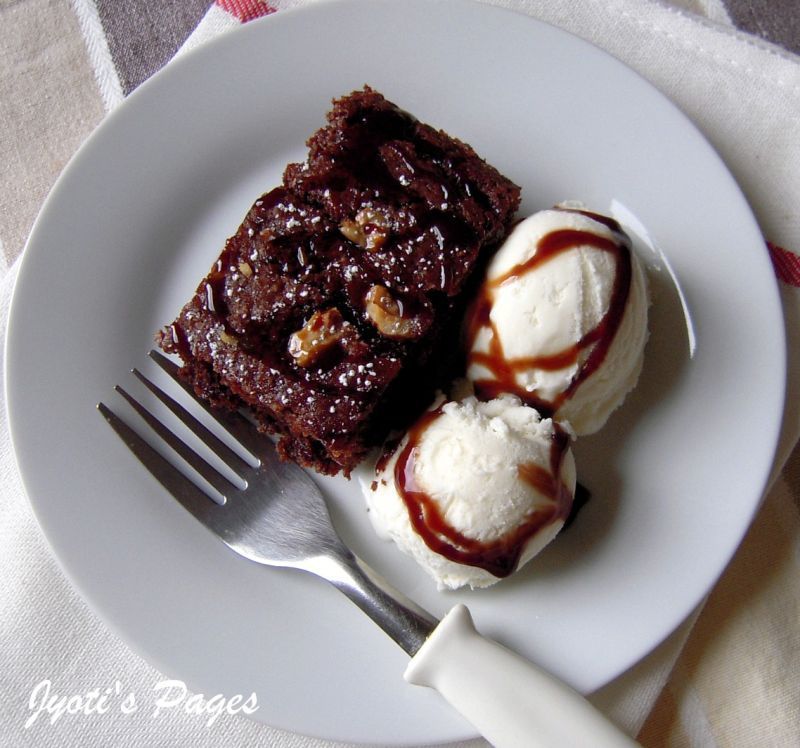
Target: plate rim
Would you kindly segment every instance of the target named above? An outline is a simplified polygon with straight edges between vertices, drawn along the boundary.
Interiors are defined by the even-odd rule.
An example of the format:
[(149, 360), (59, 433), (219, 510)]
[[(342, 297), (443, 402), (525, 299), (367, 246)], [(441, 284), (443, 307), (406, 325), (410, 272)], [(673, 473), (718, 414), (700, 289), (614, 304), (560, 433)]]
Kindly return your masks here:
[[(230, 44), (229, 37), (245, 33), (261, 33), (258, 28), (271, 24), (281, 23), (280, 19), (298, 15), (315, 14), (322, 6), (347, 6), (360, 7), (362, 11), (367, 7), (388, 7), (396, 4), (388, 0), (324, 0), (318, 3), (288, 9), (243, 25), (206, 42), (171, 61), (109, 113), (70, 159), (47, 196), (33, 225), (22, 256), (10, 303), (4, 357), (4, 383), (8, 421), (12, 447), (29, 503), (52, 555), (67, 578), (96, 615), (130, 648), (141, 653), (141, 649), (97, 606), (80, 581), (74, 577), (55, 550), (49, 533), (44, 529), (47, 522), (40, 515), (40, 507), (28, 491), (28, 481), (20, 463), (17, 439), (20, 429), (13, 424), (22, 417), (16, 413), (12, 392), (17, 376), (12, 373), (16, 356), (12, 344), (22, 323), (18, 321), (19, 297), (31, 283), (26, 277), (26, 267), (31, 265), (29, 259), (39, 240), (40, 226), (52, 203), (59, 199), (61, 186), (71, 173), (78, 168), (81, 160), (98, 131), (108, 131), (114, 126), (106, 124), (125, 114), (142, 97), (177, 65), (190, 66), (195, 58), (213, 57), (213, 47)], [(547, 26), (566, 37), (570, 37), (610, 58), (640, 79), (665, 102), (674, 109), (715, 155), (720, 165), (738, 191), (749, 212), (748, 218), (760, 236), (761, 231), (743, 192), (714, 147), (680, 107), (641, 75), (618, 58), (594, 44), (554, 25), (515, 10), (474, 2), (464, 3), (457, 0), (439, 0), (435, 3), (413, 0), (414, 5), (480, 6), (482, 12), (513, 15), (533, 24)], [(753, 504), (748, 522), (742, 529), (725, 562), (708, 586), (707, 594), (718, 581), (740, 544), (763, 500), (770, 478), (770, 470), (763, 475), (761, 498)], [(782, 358), (779, 365), (782, 393), (778, 415), (783, 416), (786, 385), (786, 343), (785, 328), (780, 327)], [(654, 649), (674, 631), (673, 626), (662, 638), (654, 642), (648, 651), (635, 657), (609, 679), (614, 680)], [(773, 419), (773, 431), (768, 442), (773, 459), (778, 446), (782, 418)], [(781, 309), (777, 281), (773, 302)], [(764, 263), (770, 262), (764, 249)], [(683, 614), (676, 626), (688, 616)], [(144, 660), (154, 662), (149, 654)]]

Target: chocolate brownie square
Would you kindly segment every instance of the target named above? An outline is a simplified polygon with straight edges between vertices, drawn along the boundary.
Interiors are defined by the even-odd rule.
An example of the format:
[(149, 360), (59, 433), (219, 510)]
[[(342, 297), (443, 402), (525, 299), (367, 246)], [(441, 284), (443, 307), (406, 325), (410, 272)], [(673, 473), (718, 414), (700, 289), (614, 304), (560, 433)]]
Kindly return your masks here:
[(201, 397), (218, 406), (250, 409), (265, 432), (277, 434), (280, 456), (328, 474), (351, 471), (385, 436), (424, 409), (441, 374), (456, 354), (457, 325), (465, 294), (483, 258), (506, 236), (519, 203), (519, 188), (477, 156), (471, 147), (419, 121), (367, 87), (333, 102), (327, 125), (310, 137), (307, 161), (287, 166), (282, 184), (258, 199), (176, 320), (158, 334), (159, 345), (183, 360), (182, 375)]

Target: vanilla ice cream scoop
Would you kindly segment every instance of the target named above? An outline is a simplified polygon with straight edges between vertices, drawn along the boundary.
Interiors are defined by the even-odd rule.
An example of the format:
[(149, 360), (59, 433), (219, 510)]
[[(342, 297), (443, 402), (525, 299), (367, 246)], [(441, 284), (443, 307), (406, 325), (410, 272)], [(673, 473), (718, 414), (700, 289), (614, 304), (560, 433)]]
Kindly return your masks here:
[(487, 587), (521, 567), (557, 535), (571, 510), (577, 478), (568, 433), (552, 420), (545, 418), (510, 394), (483, 403), (471, 396), (461, 401), (442, 402), (424, 414), (398, 445), (379, 460), (374, 480), (363, 483), (370, 515), (378, 534), (395, 542), (404, 551), (414, 557), (436, 581), (440, 588)]
[(577, 436), (598, 431), (638, 382), (647, 335), (648, 299), (646, 277), (625, 233), (613, 219), (573, 208), (556, 208), (536, 213), (518, 224), (490, 262), (485, 280), (467, 321), (469, 377), (478, 396), (484, 399), (511, 392), (546, 415), (569, 423)]

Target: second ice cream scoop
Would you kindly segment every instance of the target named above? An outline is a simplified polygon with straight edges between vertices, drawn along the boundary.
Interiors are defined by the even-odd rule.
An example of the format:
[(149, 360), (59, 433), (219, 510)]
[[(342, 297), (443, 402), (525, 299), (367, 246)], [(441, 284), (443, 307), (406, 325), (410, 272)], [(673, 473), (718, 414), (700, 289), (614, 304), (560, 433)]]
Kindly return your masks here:
[(520, 568), (556, 536), (570, 513), (577, 478), (569, 433), (510, 394), (485, 402), (480, 402), (472, 397), (437, 404), (422, 416), (396, 447), (389, 448), (376, 467), (375, 479), (364, 487), (372, 522), (380, 536), (394, 540), (402, 550), (413, 556), (436, 581), (440, 588), (487, 587)]
[(604, 216), (573, 208), (555, 208), (537, 213), (519, 223), (489, 264), (486, 279), (468, 318), (468, 378), (472, 380), (477, 396), (487, 400), (501, 393), (513, 393), (546, 415), (570, 424), (577, 436), (597, 432), (638, 382), (647, 335), (648, 299), (646, 277), (626, 235), (615, 220)]

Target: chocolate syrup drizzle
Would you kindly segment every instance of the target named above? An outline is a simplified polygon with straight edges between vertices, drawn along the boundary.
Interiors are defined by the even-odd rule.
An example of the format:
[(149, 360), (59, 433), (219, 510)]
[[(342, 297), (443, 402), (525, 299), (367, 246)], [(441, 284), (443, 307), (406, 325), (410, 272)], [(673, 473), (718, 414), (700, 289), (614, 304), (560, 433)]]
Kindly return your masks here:
[[(608, 227), (615, 237), (610, 239), (585, 230), (566, 229), (553, 231), (541, 238), (533, 256), (482, 287), (468, 314), (467, 333), (468, 364), (479, 364), (487, 369), (494, 378), (474, 381), (475, 395), (482, 400), (489, 400), (505, 393), (517, 395), (524, 403), (535, 408), (545, 417), (550, 417), (604, 361), (622, 320), (630, 292), (632, 277), (631, 242), (614, 219), (582, 210), (558, 208), (567, 212), (580, 213)], [(553, 354), (510, 359), (505, 356), (497, 330), (490, 317), (493, 290), (513, 278), (520, 278), (555, 257), (578, 246), (590, 246), (614, 255), (615, 273), (608, 308), (599, 323), (574, 344)], [(550, 500), (549, 504), (534, 511), (517, 527), (495, 541), (485, 542), (466, 536), (447, 523), (437, 503), (420, 485), (414, 472), (421, 441), (426, 430), (442, 413), (442, 405), (424, 415), (408, 433), (408, 440), (399, 453), (394, 469), (395, 485), (407, 508), (412, 526), (430, 549), (454, 562), (479, 567), (498, 577), (506, 577), (515, 570), (528, 540), (549, 524), (568, 519), (574, 503), (572, 493), (561, 478), (563, 462), (570, 445), (569, 434), (555, 422), (548, 467), (529, 462), (518, 466), (519, 478)], [(531, 368), (558, 370), (577, 363), (586, 349), (588, 354), (565, 390), (549, 401), (517, 384), (516, 374)], [(471, 351), (477, 335), (485, 327), (490, 328), (492, 334), (487, 353)], [(395, 443), (387, 446), (379, 464), (379, 472), (399, 446)], [(582, 502), (589, 496), (582, 488)]]
[[(574, 394), (577, 389), (604, 361), (622, 320), (630, 291), (632, 275), (632, 264), (629, 239), (614, 219), (586, 211), (558, 208), (566, 212), (580, 213), (608, 227), (615, 234), (615, 240), (600, 236), (589, 231), (568, 229), (552, 231), (539, 240), (536, 251), (530, 259), (515, 266), (498, 278), (485, 282), (468, 315), (467, 324), (468, 365), (481, 365), (491, 373), (492, 377), (474, 381), (475, 395), (482, 400), (492, 399), (503, 393), (514, 394), (527, 404), (535, 408), (545, 417), (550, 417)], [(493, 291), (507, 281), (520, 278), (557, 256), (579, 246), (589, 246), (611, 253), (616, 259), (615, 275), (607, 311), (595, 327), (588, 331), (574, 344), (554, 354), (509, 359), (505, 356), (498, 332), (490, 317)], [(585, 349), (591, 349), (566, 388), (552, 399), (547, 400), (519, 385), (516, 378), (517, 374), (533, 368), (555, 371), (577, 363)], [(485, 326), (491, 329), (488, 352), (477, 352), (472, 350), (477, 335)]]
[(572, 505), (572, 494), (561, 478), (563, 461), (570, 444), (570, 436), (556, 424), (551, 444), (548, 468), (529, 462), (518, 466), (519, 477), (552, 502), (532, 512), (520, 525), (496, 540), (485, 542), (466, 536), (448, 524), (442, 514), (436, 501), (420, 486), (414, 473), (421, 440), (426, 430), (442, 413), (441, 407), (426, 413), (409, 432), (407, 442), (400, 452), (394, 468), (395, 485), (407, 508), (412, 526), (430, 549), (454, 562), (479, 567), (500, 578), (510, 575), (516, 568), (527, 541), (544, 527), (560, 519), (565, 521)]

